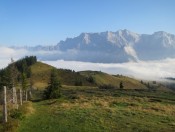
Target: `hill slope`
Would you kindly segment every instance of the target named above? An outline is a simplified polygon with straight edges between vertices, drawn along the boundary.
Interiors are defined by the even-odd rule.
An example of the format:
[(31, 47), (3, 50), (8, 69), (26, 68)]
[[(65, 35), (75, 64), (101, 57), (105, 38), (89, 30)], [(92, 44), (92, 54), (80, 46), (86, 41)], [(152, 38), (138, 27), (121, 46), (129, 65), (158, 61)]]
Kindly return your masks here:
[(119, 75), (110, 75), (102, 72), (88, 71), (84, 71), (80, 72), (80, 74), (86, 76), (86, 77), (91, 76), (94, 78), (96, 84), (99, 85), (104, 85), (104, 84), (108, 85), (112, 85), (116, 87), (119, 87), (120, 82), (123, 82), (124, 88), (125, 89), (147, 89), (147, 87), (139, 82), (139, 81), (125, 76)]
[[(105, 84), (109, 84), (116, 87), (119, 87), (119, 83), (122, 81), (125, 89), (146, 89), (147, 87), (136, 80), (128, 77), (122, 76), (116, 76), (110, 75), (106, 73), (94, 71), (88, 71), (76, 72), (69, 70), (62, 69), (58, 69), (58, 78), (60, 81), (62, 85), (67, 85), (71, 86), (76, 85), (77, 80), (78, 81), (82, 82), (82, 85), (85, 86), (97, 86)], [(35, 87), (40, 89), (41, 88), (45, 88), (48, 84), (50, 76), (50, 72), (54, 67), (51, 66), (43, 63), (41, 62), (37, 62), (37, 63), (31, 66), (32, 76), (32, 78), (34, 86)], [(95, 82), (90, 82), (87, 78), (92, 77), (94, 81)]]
[[(58, 78), (62, 85), (75, 86), (92, 86), (111, 85), (117, 88), (119, 88), (120, 81), (121, 82), (123, 82), (124, 88), (125, 89), (147, 89), (148, 86), (135, 79), (127, 77), (120, 75), (110, 75), (106, 73), (94, 71), (88, 71), (76, 72), (71, 70), (65, 69), (57, 69)], [(33, 84), (33, 87), (37, 89), (42, 89), (46, 88), (48, 84), (50, 79), (50, 75), (51, 71), (54, 67), (50, 66), (50, 65), (35, 61), (35, 63), (29, 63), (31, 64), (25, 67), (27, 68), (23, 68), (23, 64), (25, 64), (31, 61), (26, 61), (28, 60), (32, 60), (32, 57), (29, 57), (22, 59), (14, 63), (14, 65), (18, 66), (17, 72), (16, 75), (17, 75), (16, 80), (21, 77), (21, 75), (22, 71), (26, 73), (29, 84)], [(8, 72), (10, 68), (10, 66), (5, 69), (0, 71), (0, 79), (2, 84), (6, 86), (9, 86), (4, 83), (8, 83), (10, 86), (9, 80), (12, 79)], [(4, 81), (4, 76), (10, 77)], [(159, 84), (155, 86), (153, 86), (157, 88), (160, 87)], [(162, 87), (164, 88), (162, 89), (168, 89), (166, 88)]]
[[(43, 89), (44, 88), (48, 85), (50, 79), (50, 75), (51, 69), (55, 68), (51, 66), (43, 63), (42, 62), (38, 62), (31, 66), (32, 77), (31, 75), (33, 83), (35, 88)], [(59, 69), (57, 70), (58, 78), (60, 81), (62, 85), (82, 85), (80, 84), (87, 86), (85, 85), (89, 86), (91, 86), (95, 85), (90, 83), (85, 79), (87, 78), (74, 71), (66, 69)]]
[[(124, 88), (125, 89), (148, 89), (148, 88), (147, 84), (149, 83), (151, 89), (154, 89), (162, 91), (170, 91), (169, 89), (164, 86), (159, 84), (160, 83), (154, 84), (151, 82), (146, 82), (142, 83), (139, 81), (135, 79), (128, 77), (120, 75), (112, 75), (105, 73), (97, 71), (86, 71), (76, 72), (71, 70), (65, 69), (57, 69), (58, 78), (62, 85), (71, 86), (95, 86), (97, 87), (103, 85), (111, 85), (117, 88), (119, 88), (120, 81), (121, 82), (123, 82)], [(50, 78), (50, 74), (51, 70), (55, 67), (53, 67), (47, 64), (40, 62), (38, 62), (31, 66), (31, 70), (32, 74), (31, 75), (31, 79), (33, 83), (34, 88), (41, 89), (42, 89), (46, 88), (49, 82)]]
[(31, 76), (33, 83), (34, 87), (37, 88), (43, 88), (47, 86), (49, 79), (49, 77), (51, 69), (53, 69), (53, 67), (49, 65), (39, 62), (37, 62), (37, 63), (31, 66), (31, 70), (32, 74)]

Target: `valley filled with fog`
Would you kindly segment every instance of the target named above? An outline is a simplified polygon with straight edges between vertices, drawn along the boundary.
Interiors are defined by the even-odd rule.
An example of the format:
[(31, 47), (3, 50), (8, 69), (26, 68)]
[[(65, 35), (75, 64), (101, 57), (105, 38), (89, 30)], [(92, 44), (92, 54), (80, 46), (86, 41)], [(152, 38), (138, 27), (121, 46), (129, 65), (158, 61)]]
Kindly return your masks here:
[[(69, 69), (77, 71), (90, 70), (101, 71), (112, 74), (121, 74), (142, 79), (152, 80), (157, 79), (168, 77), (175, 77), (175, 58), (169, 58), (160, 60), (142, 61), (140, 60), (136, 62), (115, 63), (96, 63), (88, 62), (74, 61), (56, 60), (50, 60), (44, 61), (40, 58), (38, 58), (39, 60), (50, 65), (54, 66), (58, 68)], [(55, 54), (54, 52), (50, 51), (46, 51), (32, 52), (25, 49), (14, 49), (6, 47), (0, 47), (1, 56), (0, 57), (0, 68), (4, 68), (5, 67), (10, 63), (12, 57), (15, 60), (22, 58), (27, 55), (38, 55), (36, 54), (45, 55), (50, 55)]]

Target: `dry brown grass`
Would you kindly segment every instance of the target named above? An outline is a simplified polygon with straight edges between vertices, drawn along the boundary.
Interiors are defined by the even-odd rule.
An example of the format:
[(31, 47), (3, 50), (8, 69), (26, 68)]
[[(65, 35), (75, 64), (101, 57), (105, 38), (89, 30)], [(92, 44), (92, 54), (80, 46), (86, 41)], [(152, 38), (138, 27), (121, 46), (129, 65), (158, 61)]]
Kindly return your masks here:
[(48, 85), (48, 83), (44, 82), (38, 82), (34, 83), (34, 88), (36, 88), (40, 90), (41, 90), (45, 89)]
[[(121, 109), (125, 109), (129, 111), (135, 111), (148, 113), (156, 115), (168, 115), (175, 116), (175, 106), (172, 104), (165, 104), (158, 102), (149, 102), (149, 98), (143, 97), (144, 98), (138, 97), (101, 97), (101, 98), (93, 96), (94, 97), (87, 97), (83, 95), (79, 95), (77, 100), (76, 98), (73, 102), (71, 101), (63, 102), (58, 106), (65, 109), (70, 109), (74, 107), (84, 108), (88, 108), (99, 107), (105, 109), (111, 109), (111, 110), (120, 108)], [(127, 106), (122, 107), (120, 104), (122, 105), (123, 104)], [(114, 107), (115, 103), (116, 105), (117, 107)], [(119, 105), (118, 107), (117, 105), (118, 103)]]
[(175, 106), (173, 105), (167, 104), (163, 104), (165, 105), (158, 103), (151, 103), (147, 108), (141, 107), (140, 106), (139, 110), (146, 112), (152, 113), (158, 115), (170, 115), (175, 116)]
[(131, 111), (136, 111), (145, 112), (158, 115), (170, 115), (175, 116), (175, 105), (171, 104), (165, 104), (157, 102), (149, 102), (149, 98), (144, 97), (146, 98), (134, 97), (135, 98), (131, 97), (120, 97), (116, 98), (110, 99), (111, 101), (107, 104), (119, 103), (117, 104), (121, 103), (120, 104), (124, 103), (128, 104), (127, 109)]
[(22, 107), (19, 108), (25, 116), (28, 116), (34, 113), (35, 112), (35, 108), (34, 110), (32, 103), (33, 102), (28, 101), (24, 102)]
[[(15, 118), (11, 117), (11, 114), (14, 113), (14, 109), (15, 111), (13, 104), (9, 103), (8, 104), (8, 122), (4, 124), (0, 124), (2, 125), (2, 129), (0, 131), (11, 132), (17, 132), (18, 126), (19, 128), (20, 120), (22, 119), (18, 118)], [(23, 114), (22, 115), (21, 117), (25, 117), (30, 115), (34, 113), (35, 111), (33, 107), (31, 102), (24, 102), (22, 106), (20, 106), (18, 111)], [(1, 108), (0, 111), (2, 110)]]

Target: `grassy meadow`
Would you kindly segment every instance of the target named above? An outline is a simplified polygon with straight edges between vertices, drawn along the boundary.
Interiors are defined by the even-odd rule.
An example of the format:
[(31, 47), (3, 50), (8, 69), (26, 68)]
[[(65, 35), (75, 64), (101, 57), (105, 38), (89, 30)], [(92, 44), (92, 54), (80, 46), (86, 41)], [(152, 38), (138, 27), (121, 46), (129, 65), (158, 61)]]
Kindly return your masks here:
[(78, 87), (72, 86), (66, 87), (65, 85), (62, 89), (63, 96), (59, 99), (49, 100), (41, 101), (43, 100), (35, 100), (33, 103), (33, 108), (35, 109), (35, 113), (22, 120), (18, 129), (19, 132), (44, 132), (58, 132), (56, 131), (65, 132), (103, 132), (109, 132), (124, 131), (122, 132), (131, 131), (148, 131), (152, 132), (156, 131), (163, 132), (173, 132), (175, 129), (175, 98), (174, 93), (166, 92), (159, 92), (144, 90), (119, 90), (115, 89), (109, 90), (103, 89), (99, 89), (96, 87)]

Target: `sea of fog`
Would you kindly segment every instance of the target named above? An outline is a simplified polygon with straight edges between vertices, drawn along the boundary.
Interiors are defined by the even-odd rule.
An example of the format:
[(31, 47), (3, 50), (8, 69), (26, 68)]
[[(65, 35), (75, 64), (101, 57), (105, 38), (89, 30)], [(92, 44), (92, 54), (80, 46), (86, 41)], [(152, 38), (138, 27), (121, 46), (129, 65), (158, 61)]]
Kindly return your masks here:
[(167, 59), (154, 61), (141, 61), (137, 62), (119, 63), (118, 64), (112, 63), (108, 64), (102, 63), (93, 63), (87, 62), (69, 61), (60, 60), (54, 61), (43, 61), (43, 62), (58, 68), (69, 69), (77, 71), (92, 70), (96, 71), (100, 71), (105, 72), (111, 74), (121, 74), (133, 77), (142, 79), (151, 80), (159, 79), (167, 77), (175, 77), (175, 59), (170, 59), (171, 58)]
[[(146, 61), (131, 62), (123, 63), (96, 63), (87, 62), (69, 61), (60, 60), (52, 61), (42, 61), (42, 59), (38, 59), (41, 61), (48, 64), (58, 68), (69, 69), (77, 71), (92, 70), (105, 72), (111, 74), (121, 74), (141, 79), (152, 80), (168, 77), (174, 77), (175, 79), (175, 58), (167, 58), (162, 60)], [(28, 51), (24, 49), (16, 49), (0, 46), (0, 53), (1, 51), (0, 60), (0, 68), (3, 68), (7, 66), (10, 62), (10, 61), (12, 57), (15, 61), (26, 56), (27, 55), (35, 55), (39, 54), (45, 56), (52, 54), (54, 55), (53, 52), (49, 51), (39, 51), (41, 52)]]

